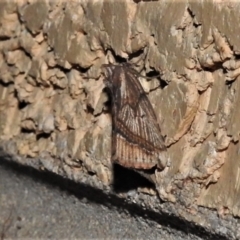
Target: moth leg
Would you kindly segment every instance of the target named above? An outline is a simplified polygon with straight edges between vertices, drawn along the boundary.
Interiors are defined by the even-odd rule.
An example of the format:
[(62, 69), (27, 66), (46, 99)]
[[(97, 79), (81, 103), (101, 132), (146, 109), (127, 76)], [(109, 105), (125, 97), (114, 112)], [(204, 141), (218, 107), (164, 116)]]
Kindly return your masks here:
[(160, 170), (165, 168), (169, 163), (169, 158), (168, 154), (166, 150), (165, 150), (161, 152), (160, 151), (158, 158), (157, 168), (160, 169)]

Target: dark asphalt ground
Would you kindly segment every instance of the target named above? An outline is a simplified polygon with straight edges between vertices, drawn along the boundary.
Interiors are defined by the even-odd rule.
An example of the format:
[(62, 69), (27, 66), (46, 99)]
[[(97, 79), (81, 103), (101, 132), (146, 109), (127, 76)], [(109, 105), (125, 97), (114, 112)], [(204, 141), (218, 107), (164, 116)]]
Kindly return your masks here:
[(155, 221), (147, 220), (142, 216), (137, 215), (133, 216), (127, 210), (106, 204), (107, 197), (104, 198), (101, 192), (97, 190), (93, 192), (93, 196), (89, 197), (91, 194), (87, 188), (79, 187), (79, 195), (69, 191), (70, 186), (66, 186), (52, 177), (52, 175), (40, 174), (35, 170), (15, 167), (13, 168), (0, 162), (0, 239), (50, 239), (97, 239), (189, 239), (201, 239), (201, 238), (173, 229), (161, 225)]

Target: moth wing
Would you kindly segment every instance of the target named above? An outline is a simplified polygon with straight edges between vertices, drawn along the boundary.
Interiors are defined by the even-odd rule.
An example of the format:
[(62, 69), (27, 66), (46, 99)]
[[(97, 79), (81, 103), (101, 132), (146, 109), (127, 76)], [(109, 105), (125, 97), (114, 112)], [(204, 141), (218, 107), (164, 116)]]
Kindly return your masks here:
[(119, 110), (115, 120), (116, 129), (115, 144), (116, 144), (115, 151), (115, 156), (116, 160), (120, 162), (123, 166), (129, 167), (145, 169), (149, 169), (157, 165), (159, 168), (163, 168), (165, 164), (165, 146), (155, 114), (151, 105), (149, 101), (145, 95), (142, 95), (137, 103), (134, 109), (132, 105), (126, 104)]
[(139, 74), (128, 64), (118, 66), (110, 65), (106, 66), (108, 71), (108, 81), (110, 82), (109, 86), (111, 90), (112, 100), (113, 129), (112, 144), (112, 160), (126, 167), (141, 169), (149, 169), (157, 165), (160, 168), (164, 168), (167, 161), (166, 150), (159, 126), (157, 122), (157, 119), (151, 104), (148, 99), (138, 79)]

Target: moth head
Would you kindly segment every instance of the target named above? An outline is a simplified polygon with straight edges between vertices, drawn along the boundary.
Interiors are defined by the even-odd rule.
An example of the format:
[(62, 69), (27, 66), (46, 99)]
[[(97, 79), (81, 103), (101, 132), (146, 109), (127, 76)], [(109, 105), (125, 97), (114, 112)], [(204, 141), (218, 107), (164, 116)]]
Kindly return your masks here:
[(103, 64), (102, 66), (103, 72), (106, 78), (110, 78), (113, 74), (114, 70), (116, 66), (112, 64)]
[(104, 81), (104, 82), (106, 86), (106, 87), (111, 89), (112, 87), (112, 79), (113, 73), (115, 66), (110, 64), (104, 64), (103, 66), (102, 64), (103, 75), (105, 76)]
[(103, 82), (105, 85), (105, 89), (108, 94), (109, 92), (109, 94), (112, 99), (113, 95), (113, 78), (114, 70), (115, 66), (111, 64), (103, 64), (101, 68), (102, 70), (102, 72), (104, 76)]

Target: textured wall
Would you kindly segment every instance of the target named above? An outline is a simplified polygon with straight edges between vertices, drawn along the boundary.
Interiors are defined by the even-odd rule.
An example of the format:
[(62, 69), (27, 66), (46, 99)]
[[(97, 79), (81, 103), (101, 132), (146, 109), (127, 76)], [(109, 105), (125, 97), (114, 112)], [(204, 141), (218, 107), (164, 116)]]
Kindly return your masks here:
[(119, 62), (127, 58), (142, 75), (161, 72), (161, 81), (155, 78), (150, 81), (141, 77), (140, 80), (156, 112), (169, 152), (171, 163), (164, 171), (156, 174), (158, 193), (163, 200), (177, 202), (193, 211), (200, 205), (218, 209), (219, 214), (231, 213), (240, 217), (240, 181), (239, 140), (240, 126), (239, 122), (240, 112), (238, 105), (240, 101), (239, 64), (240, 44), (239, 37), (240, 3), (224, 1), (179, 2), (167, 1), (97, 1), (22, 1), (0, 2), (0, 134), (1, 144), (5, 151), (27, 158), (16, 158), (16, 161), (60, 174), (76, 181), (84, 181), (82, 173), (89, 174), (102, 186), (110, 186), (112, 179), (112, 165), (110, 160), (111, 140), (111, 113), (107, 102), (109, 98), (105, 91), (101, 69), (101, 64)]

